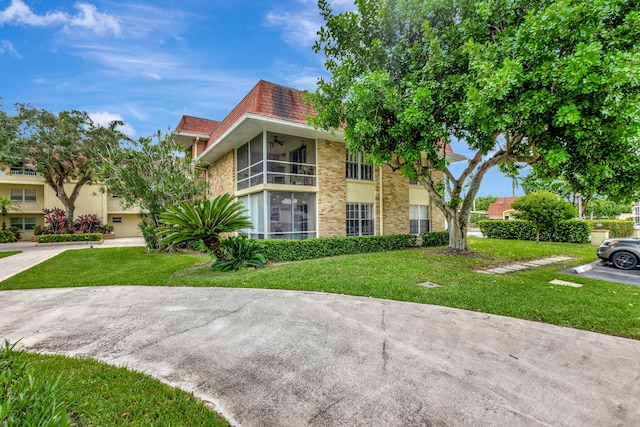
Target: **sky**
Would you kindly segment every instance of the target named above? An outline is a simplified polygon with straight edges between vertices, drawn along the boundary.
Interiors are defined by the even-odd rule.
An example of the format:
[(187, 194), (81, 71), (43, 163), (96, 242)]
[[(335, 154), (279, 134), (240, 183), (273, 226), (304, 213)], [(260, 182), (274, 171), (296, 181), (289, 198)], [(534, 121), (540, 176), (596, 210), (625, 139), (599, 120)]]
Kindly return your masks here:
[[(321, 55), (313, 53), (311, 47), (322, 24), (315, 0), (89, 0), (85, 1), (49, 0), (0, 0), (0, 104), (11, 115), (16, 102), (55, 112), (70, 110), (87, 111), (95, 122), (105, 124), (113, 120), (123, 120), (126, 124), (122, 131), (135, 138), (149, 136), (158, 130), (164, 131), (174, 130), (183, 114), (221, 121), (260, 79), (295, 88), (314, 90), (318, 76), (326, 76)], [(494, 169), (484, 179), (478, 195), (512, 196), (512, 181)], [(352, 0), (332, 0), (331, 4), (335, 13), (355, 8)], [(453, 148), (466, 155), (462, 146)], [(523, 195), (519, 188), (515, 195)]]

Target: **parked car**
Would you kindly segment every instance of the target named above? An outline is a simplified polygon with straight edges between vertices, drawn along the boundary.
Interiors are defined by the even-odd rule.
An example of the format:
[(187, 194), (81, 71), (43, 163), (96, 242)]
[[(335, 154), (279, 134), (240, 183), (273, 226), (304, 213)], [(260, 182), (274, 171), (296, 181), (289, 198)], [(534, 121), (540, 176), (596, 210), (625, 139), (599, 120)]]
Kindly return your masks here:
[(610, 263), (617, 268), (624, 270), (630, 270), (635, 268), (640, 262), (640, 238), (619, 238), (617, 239), (606, 239), (599, 245), (596, 251), (598, 257), (602, 260)]
[(635, 223), (633, 226), (633, 227), (635, 230), (640, 229), (640, 223)]

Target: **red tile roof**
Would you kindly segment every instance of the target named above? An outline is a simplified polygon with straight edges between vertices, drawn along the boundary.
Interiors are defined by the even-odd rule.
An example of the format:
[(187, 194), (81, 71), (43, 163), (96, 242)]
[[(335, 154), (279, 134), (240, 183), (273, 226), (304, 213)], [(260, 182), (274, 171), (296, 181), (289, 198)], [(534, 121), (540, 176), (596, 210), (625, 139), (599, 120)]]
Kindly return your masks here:
[[(188, 116), (184, 116), (177, 127), (177, 131), (209, 134), (209, 138), (206, 144), (205, 150), (216, 143), (234, 124), (247, 114), (252, 114), (260, 116), (303, 124), (307, 124), (306, 117), (316, 115), (316, 111), (302, 100), (302, 91), (269, 82), (261, 79), (230, 113), (220, 122)], [(455, 154), (450, 145), (446, 145), (445, 152)]]
[(220, 122), (213, 120), (201, 118), (185, 115), (183, 115), (177, 127), (176, 126), (176, 131), (184, 133), (205, 134), (209, 134), (217, 127)]
[(207, 146), (214, 143), (236, 122), (243, 116), (247, 114), (252, 114), (304, 124), (306, 124), (306, 117), (315, 114), (314, 110), (305, 104), (301, 97), (302, 91), (260, 80), (256, 85), (230, 113), (223, 120), (211, 133)]
[(503, 215), (505, 211), (513, 210), (511, 203), (519, 197), (502, 197), (499, 198), (488, 206), (487, 211), (489, 219), (503, 219)]

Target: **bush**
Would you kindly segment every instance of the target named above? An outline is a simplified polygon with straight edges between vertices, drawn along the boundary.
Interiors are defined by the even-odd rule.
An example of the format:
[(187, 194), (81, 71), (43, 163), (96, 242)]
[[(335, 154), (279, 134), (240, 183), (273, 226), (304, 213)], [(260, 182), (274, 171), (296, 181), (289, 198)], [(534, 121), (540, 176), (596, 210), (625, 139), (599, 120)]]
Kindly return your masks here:
[[(604, 219), (600, 220), (589, 220), (585, 221), (590, 225), (591, 230), (599, 228), (609, 230), (609, 236), (613, 238), (629, 237), (632, 236), (634, 231), (633, 226), (633, 222), (622, 220), (609, 220)], [(600, 224), (600, 227), (597, 225)]]
[(14, 234), (16, 242), (18, 240), (20, 240), (21, 235), (21, 231), (19, 228), (15, 227), (10, 227), (9, 230)]
[(44, 217), (44, 221), (45, 227), (41, 234), (60, 234), (66, 232), (66, 215), (65, 211), (59, 208), (45, 209), (47, 208), (43, 209)]
[(86, 233), (84, 234), (43, 234), (38, 236), (38, 243), (46, 243), (69, 242), (85, 242), (102, 241), (102, 233)]
[(422, 246), (426, 246), (430, 247), (435, 246), (445, 246), (449, 244), (449, 231), (441, 231), (439, 232), (429, 232), (422, 234)]
[(49, 426), (54, 427), (71, 425), (68, 418), (67, 409), (64, 404), (55, 398), (59, 388), (60, 378), (55, 379), (34, 376), (30, 368), (24, 357), (25, 352), (14, 350), (15, 345), (5, 341), (4, 349), (0, 349), (0, 426)]
[[(535, 240), (535, 225), (533, 222), (521, 220), (488, 220), (479, 222), (479, 226), (482, 233), (485, 237), (491, 238), (513, 240)], [(568, 221), (562, 221), (559, 226), (553, 229), (543, 229), (540, 233), (540, 241), (566, 242), (569, 243), (589, 243), (590, 231), (589, 226), (586, 221), (578, 220), (570, 220)]]
[(147, 248), (152, 249), (157, 249), (160, 247), (159, 238), (156, 234), (156, 230), (157, 228), (151, 218), (142, 216), (140, 224), (139, 222), (138, 227), (142, 234), (146, 244)]
[(212, 264), (212, 270), (226, 272), (233, 271), (237, 271), (241, 268), (262, 268), (267, 260), (264, 255), (258, 253), (259, 247), (254, 240), (250, 240), (243, 236), (238, 237), (232, 237), (222, 240), (221, 245), (222, 251), (227, 255), (228, 259), (218, 260)]
[[(269, 259), (277, 262), (301, 260), (340, 255), (388, 251), (405, 249), (418, 246), (420, 237), (416, 235), (388, 235), (386, 236), (368, 236), (346, 237), (316, 238), (300, 240), (283, 240), (275, 239), (258, 241), (260, 251)], [(448, 232), (436, 232), (438, 233), (425, 233), (422, 237), (423, 245), (428, 246), (448, 244)], [(445, 243), (441, 243), (443, 234), (446, 235)]]
[(10, 230), (0, 230), (0, 243), (9, 243), (14, 242), (17, 240), (15, 234)]
[(94, 214), (84, 214), (79, 216), (74, 222), (73, 227), (73, 233), (102, 233), (103, 231), (102, 221)]

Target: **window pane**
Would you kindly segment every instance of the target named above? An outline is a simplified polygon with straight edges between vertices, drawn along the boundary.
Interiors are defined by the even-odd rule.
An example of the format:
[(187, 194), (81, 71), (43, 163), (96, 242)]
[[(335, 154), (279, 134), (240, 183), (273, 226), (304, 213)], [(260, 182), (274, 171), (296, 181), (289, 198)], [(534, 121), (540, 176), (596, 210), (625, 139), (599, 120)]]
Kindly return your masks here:
[(30, 203), (34, 203), (37, 201), (36, 198), (36, 190), (24, 190), (25, 194), (24, 199), (24, 201)]
[(23, 200), (23, 191), (21, 190), (15, 189), (11, 189), (10, 192), (10, 197), (12, 201), (17, 201), (22, 202)]
[(239, 171), (248, 167), (249, 166), (248, 143), (237, 149), (237, 170)]
[(15, 227), (21, 229), (22, 229), (22, 218), (10, 218), (10, 225), (11, 227)]

